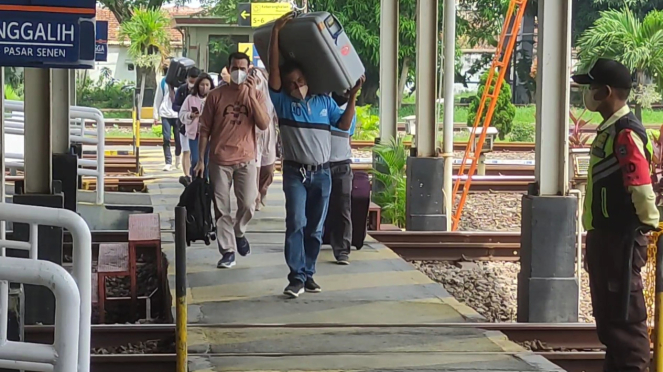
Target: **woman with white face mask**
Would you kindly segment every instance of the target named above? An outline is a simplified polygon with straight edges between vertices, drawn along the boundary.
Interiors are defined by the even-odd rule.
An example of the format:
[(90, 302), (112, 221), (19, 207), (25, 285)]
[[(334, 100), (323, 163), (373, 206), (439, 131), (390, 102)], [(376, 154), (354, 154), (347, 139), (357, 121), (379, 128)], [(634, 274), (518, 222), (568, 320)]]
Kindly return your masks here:
[[(191, 166), (189, 170), (189, 177), (192, 177), (193, 170), (200, 158), (198, 146), (199, 118), (203, 110), (205, 100), (209, 92), (214, 88), (214, 84), (210, 75), (206, 73), (202, 73), (195, 82), (191, 90), (191, 94), (185, 100), (180, 111), (179, 117), (186, 129), (185, 134), (189, 144), (191, 159)], [(208, 163), (209, 155), (205, 153), (205, 163)], [(207, 174), (204, 176), (207, 178)]]

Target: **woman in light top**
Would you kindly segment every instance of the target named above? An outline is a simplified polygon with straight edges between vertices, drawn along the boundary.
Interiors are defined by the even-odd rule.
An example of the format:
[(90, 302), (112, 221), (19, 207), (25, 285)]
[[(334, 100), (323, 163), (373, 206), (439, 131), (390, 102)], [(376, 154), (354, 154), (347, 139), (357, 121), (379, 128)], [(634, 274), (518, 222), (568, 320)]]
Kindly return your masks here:
[(277, 119), (273, 104), (269, 98), (268, 83), (268, 74), (264, 69), (254, 67), (255, 71), (256, 84), (256, 88), (261, 91), (266, 98), (264, 103), (268, 114), (272, 120), (267, 130), (256, 130), (256, 163), (259, 168), (258, 177), (258, 197), (256, 201), (256, 210), (259, 211), (264, 206), (268, 188), (272, 184), (276, 158), (276, 151), (277, 135), (276, 131)]
[[(211, 90), (215, 88), (212, 77), (206, 73), (202, 73), (195, 82), (190, 95), (186, 98), (180, 110), (179, 116), (180, 120), (186, 127), (185, 135), (190, 144), (191, 164), (190, 174), (193, 178), (193, 170), (200, 158), (198, 147), (199, 119), (202, 112), (206, 97)], [(205, 164), (207, 165), (209, 158), (209, 153), (205, 153)], [(205, 176), (207, 179), (207, 167), (205, 167), (206, 171)]]

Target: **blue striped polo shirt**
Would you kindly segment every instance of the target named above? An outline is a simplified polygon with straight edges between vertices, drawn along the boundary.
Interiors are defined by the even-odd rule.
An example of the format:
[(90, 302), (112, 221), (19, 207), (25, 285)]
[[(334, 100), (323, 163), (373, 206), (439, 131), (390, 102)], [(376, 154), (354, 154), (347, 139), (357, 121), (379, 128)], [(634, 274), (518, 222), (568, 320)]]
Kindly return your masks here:
[(337, 128), (343, 112), (332, 98), (326, 95), (317, 95), (309, 96), (304, 100), (295, 99), (283, 90), (277, 92), (270, 89), (270, 96), (279, 120), (280, 133), (283, 146), (283, 159), (307, 165), (320, 165), (330, 161), (331, 149), (331, 128)]
[[(356, 119), (356, 114), (353, 118), (352, 124), (349, 130), (345, 131), (335, 127), (331, 127), (331, 149), (330, 162), (339, 162), (348, 160), (352, 158), (352, 152), (350, 138), (355, 133)], [(346, 112), (343, 108), (341, 112)]]

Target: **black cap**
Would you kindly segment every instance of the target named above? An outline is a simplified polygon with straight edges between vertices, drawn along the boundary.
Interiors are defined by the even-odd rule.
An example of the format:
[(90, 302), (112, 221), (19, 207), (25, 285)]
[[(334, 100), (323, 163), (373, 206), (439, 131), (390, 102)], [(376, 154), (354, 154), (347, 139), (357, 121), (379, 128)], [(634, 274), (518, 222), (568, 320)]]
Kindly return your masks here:
[(631, 89), (633, 86), (633, 82), (631, 73), (627, 67), (620, 63), (614, 60), (602, 58), (598, 60), (587, 74), (581, 74), (572, 76), (573, 81), (581, 85), (599, 84), (621, 89)]

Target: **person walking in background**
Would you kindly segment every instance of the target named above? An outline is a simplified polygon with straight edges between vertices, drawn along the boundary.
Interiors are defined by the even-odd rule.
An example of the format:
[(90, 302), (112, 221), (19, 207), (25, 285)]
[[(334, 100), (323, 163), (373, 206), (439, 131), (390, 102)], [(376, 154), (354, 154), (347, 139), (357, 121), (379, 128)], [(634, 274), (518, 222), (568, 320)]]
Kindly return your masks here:
[[(190, 167), (187, 171), (187, 174), (193, 177), (195, 167), (200, 160), (199, 143), (199, 132), (200, 116), (203, 111), (205, 101), (209, 93), (214, 87), (214, 83), (212, 77), (206, 73), (202, 73), (196, 80), (191, 90), (191, 94), (186, 98), (181, 108), (179, 117), (185, 128), (185, 133), (191, 153)], [(207, 165), (209, 161), (209, 150), (204, 151), (204, 164)], [(208, 176), (208, 171), (206, 170), (204, 176), (207, 180)]]
[[(184, 176), (180, 177), (180, 183), (186, 187), (191, 181), (191, 156), (189, 142), (186, 136), (186, 129), (181, 119), (179, 119), (179, 134), (182, 151), (181, 158), (182, 156), (182, 168)], [(196, 81), (200, 74), (200, 69), (193, 67), (187, 71), (187, 82), (179, 87), (175, 93), (175, 99), (173, 103), (173, 110), (179, 114), (182, 106), (186, 98), (188, 97), (192, 90)]]
[(317, 259), (322, 242), (322, 232), (331, 190), (331, 177), (329, 167), (331, 140), (331, 126), (346, 131), (350, 129), (355, 119), (355, 97), (362, 84), (364, 79), (360, 79), (350, 93), (350, 102), (344, 113), (329, 95), (309, 95), (307, 80), (300, 67), (289, 60), (283, 67), (279, 66), (280, 55), (279, 42), (280, 31), (293, 16), (291, 12), (275, 21), (269, 46), (269, 81), (270, 95), (278, 117), (283, 148), (282, 171), (286, 210), (285, 259), (289, 267), (288, 284), (282, 293), (294, 299), (304, 292), (320, 292), (321, 288), (313, 279)]
[(171, 135), (174, 135), (175, 141), (176, 169), (180, 166), (181, 147), (178, 124), (178, 114), (173, 109), (173, 103), (175, 99), (175, 90), (166, 81), (166, 76), (168, 68), (164, 67), (163, 72), (164, 76), (161, 81), (157, 89), (154, 101), (153, 111), (154, 125), (158, 125), (160, 119), (162, 124), (163, 147), (165, 162), (164, 171), (170, 171), (172, 168), (172, 154), (170, 148)]
[[(331, 144), (330, 167), (332, 182), (328, 213), (324, 227), (329, 230), (329, 237), (336, 263), (340, 265), (348, 265), (352, 239), (352, 210), (351, 201), (353, 184), (353, 172), (351, 167), (352, 159), (351, 137), (354, 133), (356, 120), (353, 120), (351, 128), (346, 131), (333, 127), (331, 133)], [(353, 108), (355, 103), (348, 100), (355, 100), (353, 95), (338, 96), (332, 93), (332, 99), (344, 110), (351, 104)]]
[[(216, 265), (220, 268), (231, 268), (236, 264), (235, 251), (242, 256), (250, 254), (250, 245), (245, 236), (247, 226), (254, 214), (257, 194), (256, 180), (257, 176), (256, 157), (256, 129), (265, 130), (270, 126), (270, 118), (265, 108), (265, 99), (256, 88), (256, 79), (248, 76), (249, 57), (243, 53), (232, 53), (229, 57), (231, 83), (220, 87), (208, 94), (200, 119), (199, 153), (205, 152), (209, 143), (210, 159), (208, 167), (202, 161), (198, 161), (194, 170), (195, 175), (202, 175), (205, 169), (209, 168), (209, 175), (214, 191), (215, 210), (217, 221), (217, 241), (222, 257)], [(234, 224), (231, 214), (231, 200), (230, 191), (233, 185), (238, 206)]]
[[(270, 99), (266, 99), (265, 104), (268, 114), (271, 119), (270, 124), (268, 129), (264, 131), (257, 131), (257, 155), (256, 159), (258, 168), (258, 196), (256, 200), (256, 211), (259, 211), (265, 204), (265, 200), (267, 191), (273, 180), (274, 171), (276, 159), (276, 146), (277, 138), (276, 127), (277, 119), (273, 104)], [(268, 78), (267, 72), (264, 69), (258, 68), (256, 70), (257, 88), (265, 98), (269, 97)]]

